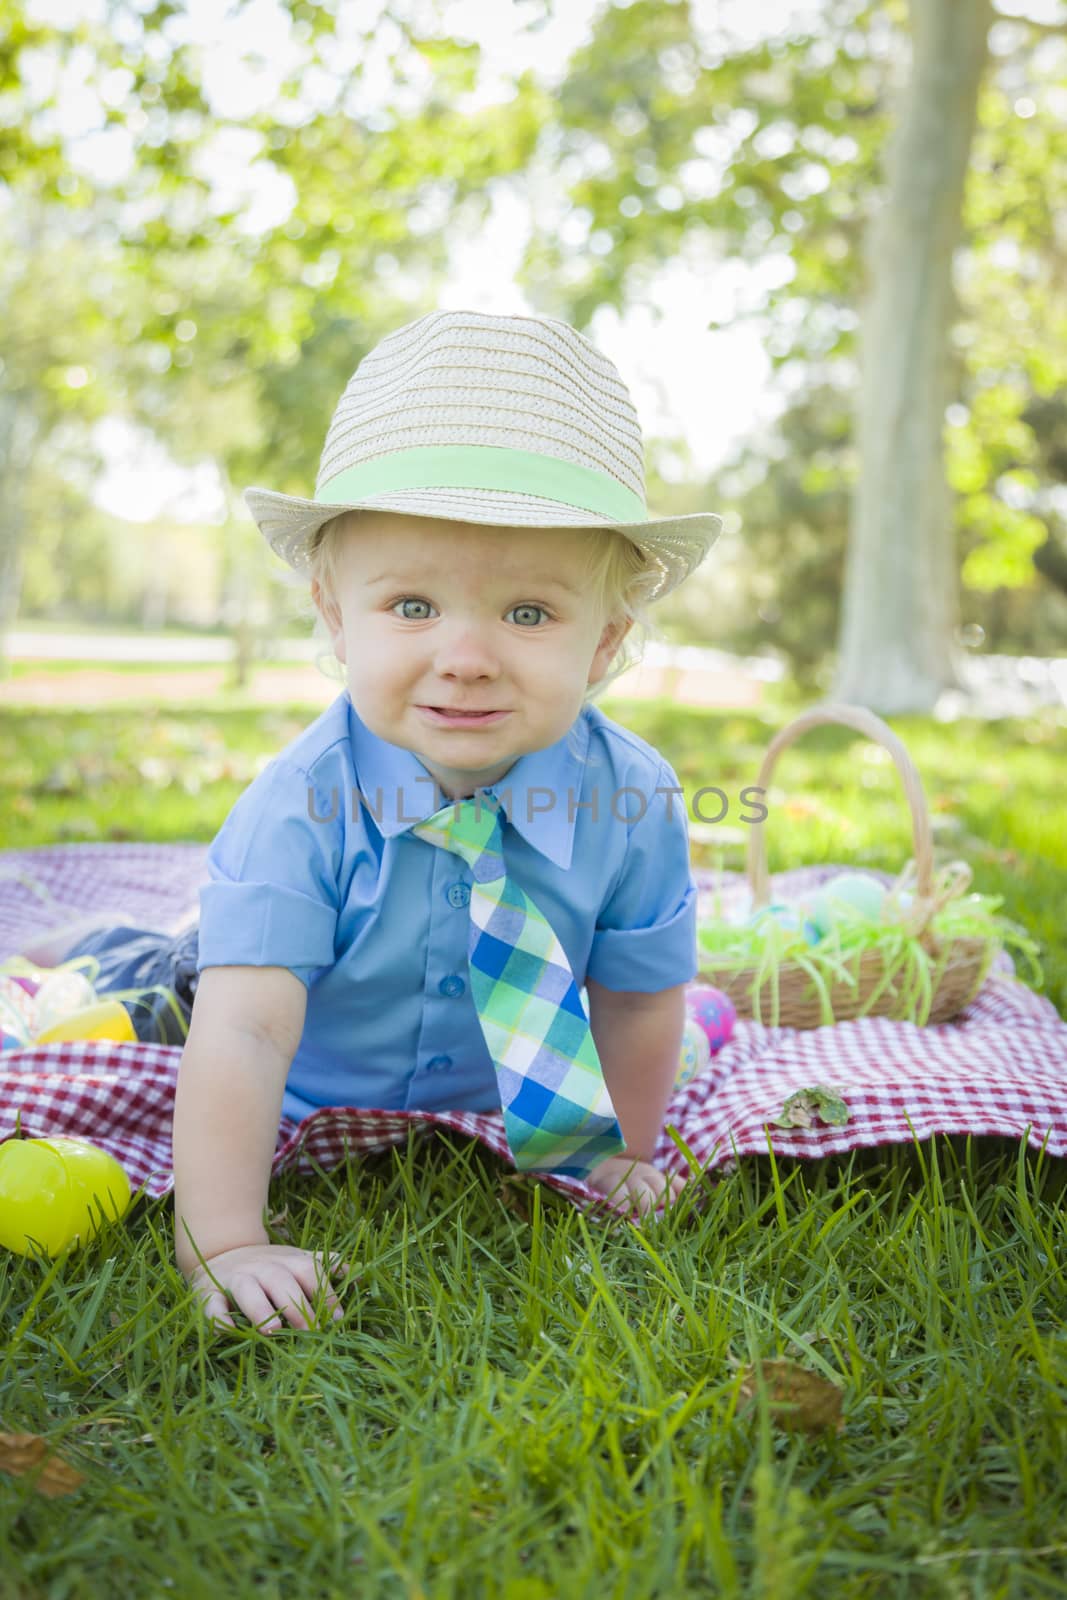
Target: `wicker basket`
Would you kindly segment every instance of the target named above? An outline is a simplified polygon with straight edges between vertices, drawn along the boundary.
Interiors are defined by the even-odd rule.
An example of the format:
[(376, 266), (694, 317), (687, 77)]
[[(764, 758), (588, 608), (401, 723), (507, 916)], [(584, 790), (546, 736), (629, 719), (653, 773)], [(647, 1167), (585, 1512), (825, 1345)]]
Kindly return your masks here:
[[(881, 744), (892, 756), (902, 781), (912, 816), (915, 855), (888, 891), (893, 898), (906, 889), (914, 896), (910, 908), (899, 920), (934, 961), (931, 1004), (927, 1024), (945, 1023), (963, 1009), (980, 989), (999, 943), (995, 938), (941, 939), (927, 926), (936, 912), (949, 900), (965, 893), (971, 881), (971, 869), (962, 861), (951, 862), (935, 875), (929, 814), (917, 770), (901, 741), (881, 719), (861, 706), (826, 704), (811, 708), (777, 733), (768, 748), (756, 782), (766, 792), (779, 752), (811, 728), (825, 724), (845, 724)], [(729, 973), (715, 967), (703, 951), (699, 979), (728, 993), (741, 1016), (772, 1025), (807, 1028), (820, 1026), (824, 1020), (818, 989), (801, 964), (784, 960), (778, 968), (778, 1007), (767, 979), (757, 989), (757, 968), (751, 967)], [(883, 954), (875, 948), (852, 958), (850, 969), (857, 980), (855, 986), (838, 977), (827, 982), (834, 1021), (850, 1020), (863, 1015), (901, 1017), (904, 999), (897, 975), (876, 994), (886, 975)], [(747, 872), (755, 912), (771, 903), (763, 821), (752, 823), (747, 848)]]

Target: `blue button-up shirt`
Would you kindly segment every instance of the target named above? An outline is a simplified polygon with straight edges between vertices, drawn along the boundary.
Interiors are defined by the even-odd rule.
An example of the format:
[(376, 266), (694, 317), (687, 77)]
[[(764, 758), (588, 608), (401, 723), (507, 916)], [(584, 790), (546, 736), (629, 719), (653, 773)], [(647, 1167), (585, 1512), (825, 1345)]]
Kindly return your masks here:
[[(300, 1119), (323, 1105), (412, 1110), (496, 1110), (501, 1105), (495, 1073), (467, 981), (471, 871), (461, 857), (412, 834), (411, 827), (449, 802), (416, 755), (377, 736), (361, 722), (346, 690), (267, 766), (240, 797), (208, 850), (209, 879), (200, 889), (199, 970), (218, 965), (279, 965), (292, 970), (308, 987), (305, 1027), (287, 1078), (282, 1113)], [(581, 989), (588, 975), (608, 989), (653, 992), (691, 980), (697, 972), (696, 907), (684, 798), (673, 770), (649, 744), (588, 702), (565, 737), (546, 749), (522, 755), (501, 780), (483, 790), (502, 806), (504, 864), (542, 912), (559, 939)]]

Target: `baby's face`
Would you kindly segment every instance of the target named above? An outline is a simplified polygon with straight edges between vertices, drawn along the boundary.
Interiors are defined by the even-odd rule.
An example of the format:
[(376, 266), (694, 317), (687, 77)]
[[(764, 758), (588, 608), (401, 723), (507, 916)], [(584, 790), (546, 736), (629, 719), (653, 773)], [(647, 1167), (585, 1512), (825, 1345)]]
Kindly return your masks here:
[[(331, 600), (312, 584), (312, 597), (330, 626), (335, 654), (346, 665), (350, 696), (360, 719), (383, 739), (414, 752), (450, 799), (465, 796), (502, 778), (520, 755), (554, 744), (567, 732), (581, 709), (586, 688), (604, 674), (626, 628), (608, 628), (581, 587), (585, 556), (581, 534), (566, 529), (520, 530), (391, 514), (362, 520), (347, 530), (339, 564), (338, 591)], [(450, 721), (439, 708), (493, 712), (483, 723)]]

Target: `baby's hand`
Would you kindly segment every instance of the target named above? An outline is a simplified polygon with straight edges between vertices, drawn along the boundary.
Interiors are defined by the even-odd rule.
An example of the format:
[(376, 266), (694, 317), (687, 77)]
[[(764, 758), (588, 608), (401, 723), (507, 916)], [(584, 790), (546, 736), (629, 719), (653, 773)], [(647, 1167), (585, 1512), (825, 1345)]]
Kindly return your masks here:
[[(309, 1329), (316, 1316), (308, 1301), (320, 1289), (319, 1275), (322, 1253), (286, 1245), (262, 1243), (234, 1248), (206, 1259), (206, 1266), (199, 1264), (188, 1276), (188, 1282), (198, 1292), (212, 1327), (236, 1327), (228, 1308), (226, 1291), (253, 1324), (262, 1325), (265, 1332), (277, 1331), (282, 1325), (274, 1310), (281, 1310), (295, 1329)], [(342, 1314), (337, 1296), (328, 1284), (326, 1303), (336, 1321)], [(335, 1255), (331, 1260), (331, 1271), (345, 1270), (345, 1264)]]
[(672, 1203), (677, 1199), (687, 1180), (679, 1175), (668, 1176), (652, 1165), (629, 1156), (609, 1157), (592, 1169), (586, 1181), (605, 1196), (615, 1196), (612, 1209), (627, 1214), (635, 1201), (642, 1216), (657, 1208), (669, 1186)]

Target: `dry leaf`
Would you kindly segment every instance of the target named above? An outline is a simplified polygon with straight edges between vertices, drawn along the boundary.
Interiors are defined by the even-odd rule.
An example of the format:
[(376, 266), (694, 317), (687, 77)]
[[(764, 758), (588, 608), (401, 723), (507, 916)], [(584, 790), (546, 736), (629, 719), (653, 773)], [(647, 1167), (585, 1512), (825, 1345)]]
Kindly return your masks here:
[(816, 1085), (796, 1092), (786, 1099), (781, 1114), (772, 1125), (783, 1128), (809, 1128), (817, 1118), (827, 1125), (840, 1126), (848, 1122), (850, 1114), (848, 1104), (833, 1091), (821, 1085)]
[[(783, 1359), (763, 1361), (759, 1367), (767, 1390), (770, 1415), (775, 1422), (786, 1431), (818, 1433), (830, 1428), (839, 1433), (845, 1427), (841, 1416), (842, 1392), (836, 1385), (795, 1363)], [(756, 1396), (758, 1388), (757, 1369), (750, 1364), (742, 1368), (741, 1397), (749, 1401)]]
[(284, 1240), (291, 1240), (292, 1235), (287, 1223), (289, 1219), (288, 1209), (287, 1205), (268, 1218), (268, 1225), (276, 1231)]
[(506, 1208), (527, 1223), (531, 1221), (527, 1192), (528, 1184), (524, 1175), (508, 1175), (501, 1178), (498, 1189), (498, 1196)]
[(34, 1434), (16, 1434), (0, 1433), (0, 1470), (15, 1476), (22, 1476), (35, 1470), (46, 1457), (45, 1464), (34, 1486), (36, 1490), (50, 1499), (75, 1492), (84, 1481), (84, 1475), (54, 1452), (48, 1441)]

